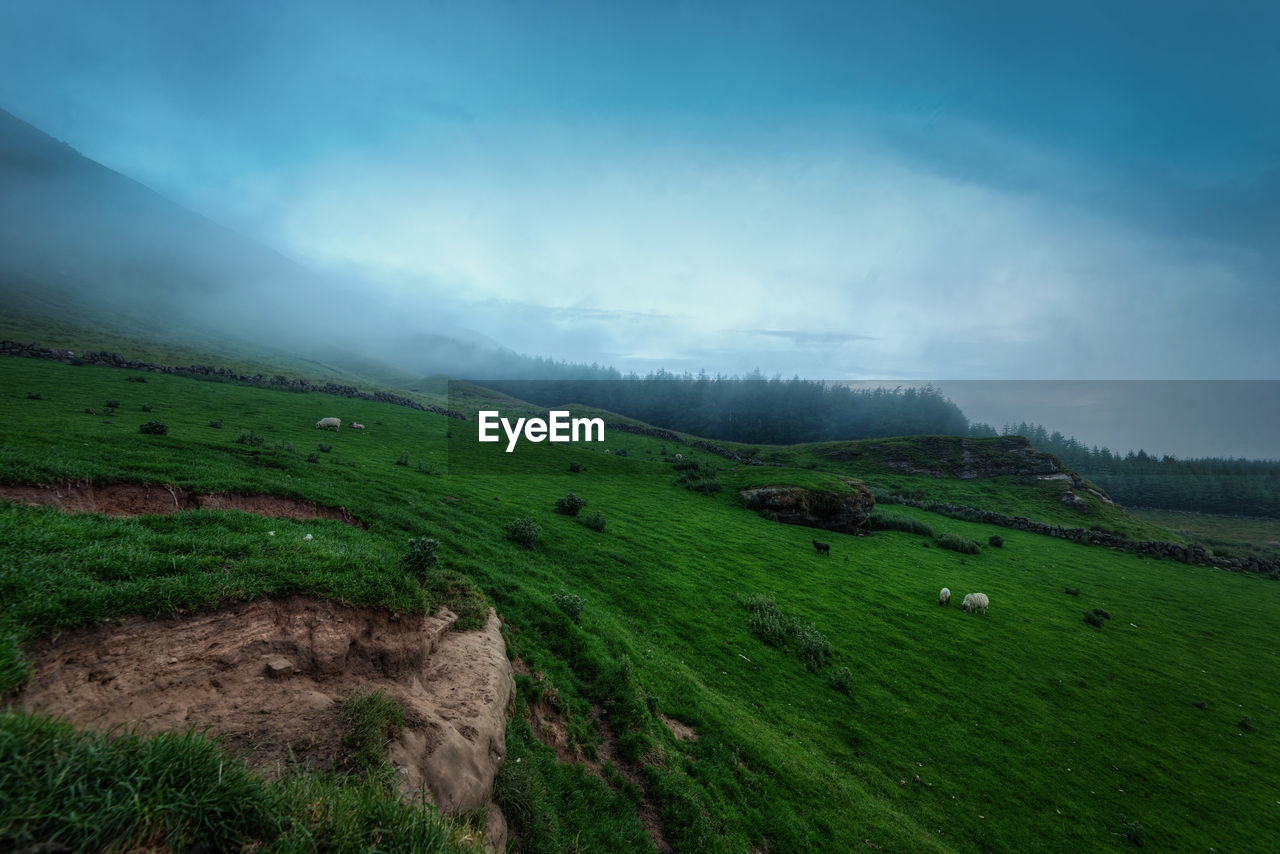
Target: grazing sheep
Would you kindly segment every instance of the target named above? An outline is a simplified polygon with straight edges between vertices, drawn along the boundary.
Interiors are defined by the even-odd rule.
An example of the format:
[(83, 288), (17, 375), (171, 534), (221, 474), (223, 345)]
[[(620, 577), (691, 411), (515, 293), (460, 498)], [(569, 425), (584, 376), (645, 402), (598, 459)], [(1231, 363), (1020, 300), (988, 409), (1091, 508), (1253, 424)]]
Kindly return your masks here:
[(985, 614), (989, 605), (989, 600), (987, 594), (978, 593), (966, 594), (963, 603), (963, 609), (969, 613), (975, 613), (980, 610)]
[(949, 589), (945, 587), (941, 589), (939, 596), (939, 606), (945, 606), (949, 605), (951, 593)]
[(678, 460), (682, 460), (684, 456), (680, 453), (676, 453), (678, 454), (675, 454), (675, 459)]
[(336, 417), (326, 417), (316, 423), (316, 429), (322, 429), (331, 430), (335, 432), (339, 431), (341, 424), (341, 419)]
[(813, 539), (812, 543), (817, 553), (822, 554), (830, 555), (830, 544), (826, 543), (821, 543)]
[(366, 425), (356, 422), (352, 421), (349, 426), (353, 429), (360, 430), (364, 430)]

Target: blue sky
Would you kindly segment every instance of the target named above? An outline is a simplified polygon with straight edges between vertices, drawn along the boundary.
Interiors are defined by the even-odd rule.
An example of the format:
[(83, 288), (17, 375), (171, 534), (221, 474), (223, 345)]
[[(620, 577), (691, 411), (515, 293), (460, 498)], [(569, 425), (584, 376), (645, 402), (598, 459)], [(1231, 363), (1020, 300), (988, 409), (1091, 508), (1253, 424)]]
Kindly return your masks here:
[(631, 367), (795, 374), (819, 378), (1275, 379), (1280, 361), (1280, 7), (1272, 3), (564, 3), (500, 2), (328, 3), (6, 2), (0, 10), (0, 105), (93, 158), (314, 267), (364, 282), (431, 327), (466, 329), (524, 352)]

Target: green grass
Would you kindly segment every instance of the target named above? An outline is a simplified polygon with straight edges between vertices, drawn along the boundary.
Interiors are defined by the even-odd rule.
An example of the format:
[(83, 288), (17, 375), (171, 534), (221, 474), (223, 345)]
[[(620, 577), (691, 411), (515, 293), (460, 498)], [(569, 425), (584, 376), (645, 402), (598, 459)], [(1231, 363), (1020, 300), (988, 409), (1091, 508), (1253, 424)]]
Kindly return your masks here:
[[(221, 600), (295, 591), (419, 612), (462, 586), (466, 602), (492, 602), (503, 616), (509, 651), (542, 678), (521, 678), (521, 704), (553, 691), (573, 740), (589, 751), (600, 748), (594, 709), (607, 713), (621, 758), (636, 765), (678, 851), (863, 850), (867, 841), (889, 850), (1119, 850), (1127, 826), (1140, 823), (1152, 848), (1258, 850), (1279, 832), (1280, 660), (1272, 650), (1280, 612), (1280, 586), (1261, 578), (1146, 558), (894, 506), (892, 514), (980, 544), (998, 532), (1006, 545), (967, 556), (922, 544), (921, 535), (890, 529), (859, 537), (830, 533), (831, 557), (815, 556), (808, 529), (770, 522), (740, 505), (738, 489), (780, 483), (842, 492), (845, 470), (743, 466), (685, 447), (667, 447), (717, 467), (722, 489), (709, 495), (682, 489), (658, 439), (612, 432), (603, 447), (627, 449), (625, 458), (593, 446), (521, 445), (514, 455), (473, 442), (475, 426), (389, 405), (156, 376), (128, 385), (121, 371), (12, 360), (0, 364), (0, 414), (9, 426), (0, 456), (0, 479), (169, 482), (197, 491), (271, 492), (349, 508), (369, 529), (214, 512), (119, 520), (10, 506), (0, 509), (0, 599), (6, 603), (1, 630), (24, 640), (56, 628), (133, 613), (169, 613), (206, 608)], [(496, 796), (530, 850), (637, 850), (645, 846), (631, 807), (637, 793), (558, 764), (517, 715)], [(1048, 493), (1006, 478), (979, 483), (894, 474), (899, 486), (948, 500), (1037, 518)], [(754, 634), (744, 598), (770, 597), (781, 614), (827, 641), (830, 653), (803, 660), (794, 636), (774, 646)], [(423, 583), (402, 564), (409, 538), (438, 539), (440, 563)], [(936, 604), (942, 586), (991, 596), (990, 613), (971, 616)], [(554, 510), (569, 491), (609, 518), (603, 533)], [(506, 522), (527, 516), (542, 529), (531, 549), (506, 540)], [(315, 431), (314, 422), (330, 414), (370, 425), (364, 433)], [(698, 740), (678, 743), (654, 710), (694, 726)], [(110, 398), (122, 401), (113, 419), (85, 416), (82, 409)], [(404, 450), (444, 473), (431, 476), (394, 462)], [(1080, 612), (1097, 607), (1113, 615), (1101, 631), (1084, 624)], [(588, 604), (574, 620), (556, 599), (572, 594)], [(262, 449), (233, 443), (242, 428), (265, 436)], [(143, 418), (169, 424), (165, 437), (138, 434)], [(322, 440), (335, 446), (315, 464), (302, 455)], [(1116, 509), (1107, 524), (1143, 529)], [(131, 412), (143, 392), (154, 413)]]
[(1255, 555), (1272, 560), (1280, 560), (1280, 519), (1231, 516), (1151, 509), (1138, 509), (1130, 512), (1136, 517), (1148, 523), (1161, 526), (1175, 532), (1190, 542), (1208, 548), (1216, 554), (1228, 556), (1242, 556)]
[(404, 723), (404, 710), (397, 702), (375, 691), (365, 694), (353, 694), (340, 705), (339, 713), (347, 729), (343, 742), (349, 753), (349, 761), (364, 774), (389, 778), (393, 771), (385, 757), (385, 749), (396, 729)]

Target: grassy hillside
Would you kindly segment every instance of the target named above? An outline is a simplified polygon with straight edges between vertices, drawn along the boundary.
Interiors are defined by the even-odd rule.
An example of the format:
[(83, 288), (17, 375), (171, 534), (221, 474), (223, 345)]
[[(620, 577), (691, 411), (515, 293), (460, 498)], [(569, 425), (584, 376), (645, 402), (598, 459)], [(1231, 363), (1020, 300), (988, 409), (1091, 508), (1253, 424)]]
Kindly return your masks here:
[[(550, 699), (585, 752), (604, 751), (598, 718), (608, 719), (618, 761), (635, 764), (677, 850), (1114, 850), (1140, 837), (1156, 850), (1259, 850), (1279, 833), (1280, 659), (1271, 649), (1280, 613), (1280, 586), (1260, 578), (1168, 562), (955, 520), (902, 506), (891, 511), (983, 544), (998, 532), (1005, 546), (961, 556), (918, 534), (888, 531), (862, 537), (823, 533), (832, 555), (815, 555), (810, 529), (773, 523), (739, 505), (738, 487), (783, 483), (840, 491), (842, 473), (1005, 512), (1061, 511), (1012, 480), (963, 481), (857, 468), (800, 448), (786, 467), (737, 466), (687, 447), (666, 447), (718, 467), (721, 491), (705, 495), (681, 487), (658, 439), (612, 432), (603, 446), (522, 445), (513, 455), (472, 442), (474, 425), (389, 405), (151, 375), (141, 384), (112, 369), (7, 359), (0, 363), (0, 413), (8, 426), (0, 458), (0, 482), (47, 482), (57, 479), (169, 483), (196, 491), (266, 492), (344, 506), (368, 524), (367, 531), (333, 522), (291, 522), (222, 510), (118, 520), (9, 505), (0, 510), (2, 633), (21, 643), (58, 628), (130, 613), (161, 614), (208, 608), (228, 599), (302, 592), (414, 611), (448, 600), (471, 615), (490, 602), (505, 619), (509, 651), (526, 669), (496, 795), (526, 851), (641, 850), (649, 845), (633, 808), (643, 794), (635, 783), (605, 771), (610, 784), (563, 764), (534, 737), (523, 710)], [(400, 564), (407, 539), (438, 538), (443, 569), (421, 586)], [(942, 587), (991, 596), (986, 616), (936, 605)], [(504, 526), (516, 517), (532, 517), (542, 534), (531, 549), (507, 540)], [(313, 423), (331, 415), (368, 424), (364, 432), (321, 433)], [(579, 518), (555, 513), (555, 501), (572, 491), (589, 502)], [(697, 740), (677, 740), (659, 714), (694, 728)], [(1096, 607), (1111, 614), (1098, 628), (1081, 618)], [(146, 421), (164, 421), (166, 436), (139, 433)], [(265, 438), (259, 447), (235, 442), (248, 429)], [(582, 523), (596, 510), (605, 518), (603, 532)]]

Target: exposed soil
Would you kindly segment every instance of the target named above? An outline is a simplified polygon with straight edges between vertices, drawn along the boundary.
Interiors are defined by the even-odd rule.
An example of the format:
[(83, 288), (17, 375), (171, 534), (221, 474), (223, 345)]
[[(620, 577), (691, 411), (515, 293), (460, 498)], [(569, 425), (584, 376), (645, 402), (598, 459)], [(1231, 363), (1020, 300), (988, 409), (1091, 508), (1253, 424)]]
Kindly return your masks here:
[[(570, 742), (567, 726), (553, 700), (545, 692), (536, 702), (526, 708), (531, 728), (538, 739), (553, 750), (560, 762), (577, 764), (606, 783), (610, 783), (603, 770), (606, 763), (611, 763), (620, 775), (639, 789), (641, 798), (637, 808), (638, 817), (658, 852), (670, 852), (674, 850), (668, 838), (657, 801), (648, 791), (645, 780), (638, 767), (621, 759), (616, 751), (616, 738), (603, 712), (599, 707), (593, 706), (592, 719), (601, 741), (596, 750), (596, 758), (591, 758)], [(521, 662), (516, 662), (516, 671), (528, 673), (527, 667)]]
[(121, 483), (96, 485), (86, 481), (63, 481), (53, 484), (0, 484), (0, 499), (54, 507), (70, 512), (94, 512), (114, 516), (131, 516), (147, 514), (167, 514), (196, 509), (234, 509), (266, 516), (299, 519), (333, 519), (364, 529), (368, 525), (341, 507), (329, 507), (306, 500), (261, 494), (229, 493), (195, 494), (176, 486)]
[(375, 608), (353, 608), (303, 597), (242, 603), (190, 619), (147, 622), (139, 618), (67, 632), (33, 642), (25, 651), (35, 674), (16, 702), (26, 710), (57, 714), (77, 724), (100, 729), (131, 724), (146, 732), (204, 726), (270, 776), (292, 766), (346, 769), (339, 705), (351, 694), (379, 691), (401, 703), (407, 720), (387, 752), (399, 772), (401, 790), (410, 797), (422, 792), (447, 813), (488, 807), (493, 781), (505, 755), (505, 725), (514, 702), (514, 682), (496, 614), (491, 611), (483, 630), (450, 632), (457, 617), (444, 608), (434, 616), (397, 615)]
[(692, 727), (677, 720), (659, 713), (659, 717), (679, 741), (694, 741), (698, 739), (698, 734)]

